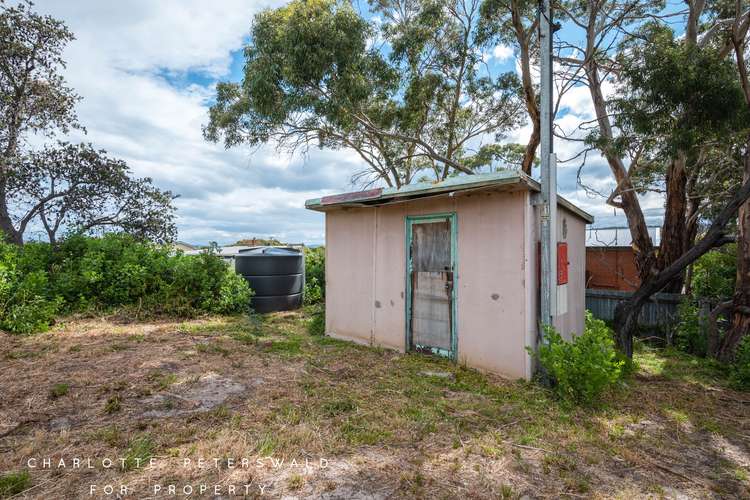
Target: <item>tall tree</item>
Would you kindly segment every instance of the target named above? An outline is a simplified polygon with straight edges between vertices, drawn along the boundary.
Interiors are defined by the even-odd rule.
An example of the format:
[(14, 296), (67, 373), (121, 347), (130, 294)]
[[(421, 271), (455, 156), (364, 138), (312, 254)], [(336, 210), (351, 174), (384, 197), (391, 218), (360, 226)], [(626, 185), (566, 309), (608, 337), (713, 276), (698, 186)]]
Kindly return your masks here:
[[(734, 138), (746, 123), (735, 108), (738, 92), (737, 81), (725, 60), (727, 48), (711, 46), (711, 28), (704, 37), (699, 36), (705, 1), (688, 1), (685, 12), (663, 14), (663, 3), (635, 1), (601, 2), (590, 0), (586, 2), (568, 2), (563, 6), (570, 22), (585, 31), (585, 43), (558, 59), (562, 64), (583, 68), (594, 107), (597, 127), (593, 143), (605, 156), (617, 185), (607, 202), (624, 211), (630, 230), (642, 285), (634, 295), (618, 307), (615, 320), (619, 347), (632, 356), (632, 337), (642, 305), (652, 294), (664, 289), (679, 289), (685, 267), (707, 250), (725, 241), (726, 225), (732, 220), (734, 212), (747, 198), (750, 188), (747, 183), (734, 192), (717, 214), (702, 239), (694, 244), (700, 207), (691, 195), (701, 177), (708, 178), (714, 169), (707, 161), (718, 147), (717, 139), (726, 144), (722, 131), (729, 131)], [(665, 213), (660, 246), (656, 253), (646, 226), (638, 195), (654, 180), (665, 195)], [(685, 36), (678, 42), (660, 21), (664, 17), (685, 16)], [(609, 79), (620, 85), (624, 93), (612, 103), (605, 97), (604, 82)], [(725, 115), (711, 114), (718, 110), (728, 111)]]
[(91, 145), (62, 143), (52, 147), (48, 147), (25, 154), (12, 169), (7, 192), (8, 199), (14, 209), (11, 214), (21, 228), (25, 228), (28, 221), (37, 220), (44, 229), (50, 242), (54, 244), (62, 231), (91, 233), (111, 229), (118, 229), (141, 238), (159, 242), (172, 242), (176, 235), (172, 193), (154, 187), (150, 178), (134, 178), (126, 163), (120, 160), (109, 158), (104, 151), (96, 151)]
[(24, 228), (28, 221), (21, 221), (21, 226), (14, 225), (8, 205), (8, 183), (26, 138), (30, 134), (49, 136), (59, 131), (66, 132), (71, 128), (79, 127), (73, 106), (79, 98), (66, 84), (60, 72), (65, 65), (62, 52), (67, 43), (74, 39), (73, 35), (62, 22), (49, 16), (42, 16), (32, 11), (31, 2), (22, 2), (15, 7), (0, 6), (0, 231), (12, 242), (21, 243)]
[(31, 2), (26, 1), (11, 7), (0, 5), (0, 137), (0, 232), (13, 243), (21, 244), (26, 230), (35, 223), (43, 227), (50, 241), (54, 242), (61, 231), (95, 232), (107, 228), (117, 228), (145, 238), (168, 242), (175, 237), (173, 194), (154, 187), (150, 179), (134, 179), (124, 162), (107, 157), (103, 151), (96, 151), (89, 145), (60, 144), (36, 150), (29, 148), (29, 139), (47, 139), (80, 127), (74, 109), (79, 97), (66, 84), (60, 73), (66, 66), (61, 53), (74, 36), (60, 20), (33, 12)]
[[(725, 361), (731, 360), (734, 356), (736, 348), (745, 336), (750, 335), (750, 201), (747, 201), (739, 207), (737, 226), (737, 270), (735, 290), (731, 305), (732, 315), (731, 326), (721, 340), (714, 354), (718, 358)], [(734, 4), (734, 19), (728, 31), (728, 36), (734, 55), (738, 74), (749, 117), (750, 115), (750, 73), (748, 33), (750, 26), (750, 5), (738, 0)], [(742, 175), (743, 183), (750, 183), (750, 131), (745, 138), (742, 159)], [(721, 17), (731, 19), (731, 15)]]
[(370, 5), (382, 21), (378, 26), (362, 18), (347, 2), (295, 0), (283, 8), (261, 12), (254, 20), (250, 45), (245, 50), (245, 73), (242, 83), (221, 83), (217, 88), (217, 101), (210, 111), (210, 120), (203, 133), (209, 141), (223, 141), (227, 147), (240, 143), (256, 145), (272, 141), (293, 151), (313, 144), (331, 148), (350, 148), (358, 152), (369, 168), (361, 177), (366, 183), (381, 180), (392, 187), (408, 184), (420, 175), (430, 174), (439, 181), (455, 173), (471, 173), (504, 157), (509, 152), (497, 144), (497, 139), (524, 119), (519, 81), (512, 72), (493, 76), (483, 67), (476, 32), (480, 19), (480, 0), (459, 1), (447, 3), (430, 0), (381, 0)]

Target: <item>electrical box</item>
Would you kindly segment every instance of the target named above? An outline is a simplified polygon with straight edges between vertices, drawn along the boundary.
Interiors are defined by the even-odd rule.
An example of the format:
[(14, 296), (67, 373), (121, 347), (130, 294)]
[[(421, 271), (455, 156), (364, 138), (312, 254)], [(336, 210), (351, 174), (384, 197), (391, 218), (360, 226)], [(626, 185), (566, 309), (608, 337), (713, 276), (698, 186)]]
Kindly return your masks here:
[(568, 283), (568, 269), (569, 265), (568, 258), (568, 244), (565, 242), (557, 242), (557, 285), (563, 285)]

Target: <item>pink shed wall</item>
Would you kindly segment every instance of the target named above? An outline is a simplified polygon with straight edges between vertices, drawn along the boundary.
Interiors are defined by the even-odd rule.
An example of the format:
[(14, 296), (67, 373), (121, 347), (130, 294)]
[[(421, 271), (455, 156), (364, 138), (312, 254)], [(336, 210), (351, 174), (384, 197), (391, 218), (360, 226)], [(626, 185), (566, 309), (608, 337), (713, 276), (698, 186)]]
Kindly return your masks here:
[[(558, 315), (553, 324), (564, 339), (571, 340), (573, 335), (579, 335), (583, 333), (585, 322), (585, 234), (586, 222), (577, 215), (560, 204), (557, 211), (557, 237), (559, 242), (568, 242), (569, 275), (567, 313)], [(530, 254), (528, 279), (538, 287), (536, 246), (539, 239), (539, 227), (538, 210), (529, 205), (529, 215), (536, 223), (528, 226), (527, 231), (529, 245), (533, 245), (533, 253)], [(539, 305), (539, 291), (535, 288), (527, 288), (527, 293), (530, 313), (528, 317), (531, 321), (527, 327), (527, 345), (534, 345), (538, 329), (536, 325)], [(563, 219), (567, 225), (567, 236), (563, 238)], [(531, 373), (534, 367), (530, 364)]]
[[(536, 316), (535, 225), (526, 222), (535, 219), (527, 191), (511, 192), (484, 192), (452, 197), (447, 196), (370, 208), (337, 209), (326, 213), (327, 290), (326, 332), (331, 336), (404, 350), (406, 321), (405, 316), (405, 216), (455, 212), (457, 216), (457, 328), (459, 361), (473, 367), (515, 377), (529, 378), (533, 372), (531, 360), (524, 348), (536, 339)], [(585, 266), (584, 222), (572, 215), (580, 225), (580, 259), (577, 255), (578, 247), (571, 247), (571, 286), (578, 275), (572, 262), (581, 260), (580, 275), (582, 280)], [(568, 219), (568, 240), (579, 237), (573, 230), (574, 225)], [(580, 295), (581, 303), (579, 309), (583, 310), (583, 288), (580, 294), (569, 293), (569, 301)], [(564, 321), (572, 323), (574, 314), (571, 310)]]
[[(567, 313), (556, 316), (555, 327), (565, 339), (571, 339), (572, 334), (579, 335), (583, 333), (585, 320), (585, 222), (565, 208), (559, 207), (557, 213), (557, 237), (559, 242), (567, 242), (568, 246), (569, 276)], [(563, 237), (563, 219), (567, 222), (567, 237)]]
[(374, 210), (352, 210), (336, 212), (335, 216), (326, 215), (326, 261), (337, 264), (326, 266), (326, 331), (341, 337), (368, 343), (372, 341), (372, 326), (373, 282), (372, 278), (374, 250), (373, 245), (375, 214)]

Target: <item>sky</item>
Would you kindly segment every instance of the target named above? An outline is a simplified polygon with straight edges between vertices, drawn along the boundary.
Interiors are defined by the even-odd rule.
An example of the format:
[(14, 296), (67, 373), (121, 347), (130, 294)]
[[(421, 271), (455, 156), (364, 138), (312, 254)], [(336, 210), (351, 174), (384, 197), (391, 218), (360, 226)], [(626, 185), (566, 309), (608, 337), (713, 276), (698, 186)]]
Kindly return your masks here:
[[(62, 19), (77, 36), (64, 53), (67, 64), (64, 74), (70, 86), (83, 98), (76, 109), (87, 134), (76, 132), (68, 139), (88, 142), (127, 162), (138, 177), (151, 177), (155, 185), (181, 195), (176, 201), (178, 240), (201, 245), (213, 240), (224, 245), (246, 237), (275, 237), (285, 242), (324, 243), (324, 215), (304, 209), (304, 200), (358, 188), (350, 183), (351, 176), (364, 166), (354, 151), (312, 149), (305, 155), (291, 156), (267, 145), (260, 148), (236, 147), (229, 149), (203, 140), (201, 128), (208, 120), (208, 111), (217, 81), (240, 81), (243, 62), (242, 49), (246, 43), (254, 13), (285, 3), (272, 0), (129, 0), (125, 2), (103, 2), (99, 0), (36, 0), (36, 10)], [(596, 217), (596, 226), (624, 225), (624, 217), (598, 197), (592, 197), (577, 184), (578, 162), (559, 165), (558, 186), (560, 193)], [(557, 122), (563, 129), (572, 130), (582, 121), (594, 117), (587, 89), (579, 87), (564, 96)], [(602, 192), (610, 192), (614, 186), (606, 163), (597, 155), (590, 155), (582, 174), (584, 182)], [(499, 45), (484, 55), (497, 70), (515, 71), (515, 57), (511, 48)], [(659, 222), (663, 201), (653, 196), (642, 202), (649, 222)], [(554, 148), (562, 160), (576, 155), (578, 144), (557, 140)], [(530, 131), (528, 126), (513, 132), (505, 140), (525, 143)]]

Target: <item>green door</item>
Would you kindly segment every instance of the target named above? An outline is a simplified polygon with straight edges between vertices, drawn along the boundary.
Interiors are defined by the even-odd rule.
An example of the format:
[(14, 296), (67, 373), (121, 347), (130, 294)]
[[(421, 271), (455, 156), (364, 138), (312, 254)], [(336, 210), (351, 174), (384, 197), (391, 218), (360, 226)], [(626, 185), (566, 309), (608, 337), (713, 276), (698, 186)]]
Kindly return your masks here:
[(407, 348), (414, 351), (434, 353), (454, 358), (456, 349), (455, 327), (455, 214), (407, 217), (407, 293)]

